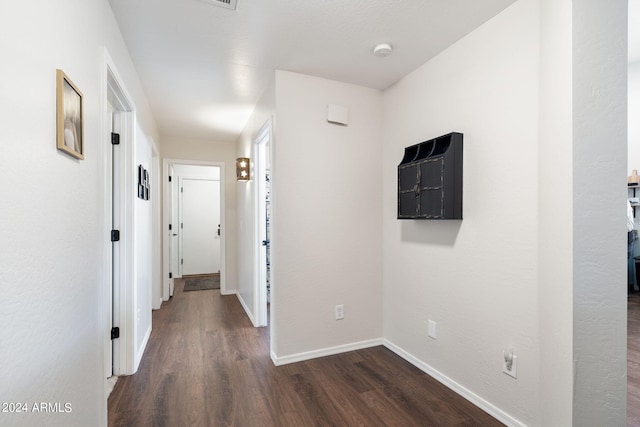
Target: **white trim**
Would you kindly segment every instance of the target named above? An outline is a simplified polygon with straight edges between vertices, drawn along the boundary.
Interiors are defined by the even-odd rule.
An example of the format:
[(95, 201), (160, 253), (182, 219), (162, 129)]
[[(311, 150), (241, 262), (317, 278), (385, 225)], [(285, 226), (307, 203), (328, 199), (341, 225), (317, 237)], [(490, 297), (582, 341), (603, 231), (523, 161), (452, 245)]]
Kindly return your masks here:
[[(119, 256), (119, 275), (117, 283), (121, 284), (116, 296), (119, 313), (117, 321), (120, 328), (120, 338), (114, 342), (113, 362), (114, 366), (113, 375), (134, 374), (135, 357), (134, 350), (134, 324), (135, 320), (131, 287), (123, 284), (134, 283), (133, 246), (133, 208), (132, 204), (133, 160), (135, 117), (136, 108), (108, 51), (104, 47), (103, 54), (103, 98), (101, 108), (105, 110), (110, 96), (114, 97), (113, 105), (120, 118), (119, 122), (122, 145), (120, 155), (120, 165), (123, 176), (120, 182), (119, 194), (120, 202), (120, 212), (119, 225), (121, 238)], [(103, 201), (103, 233), (105, 241), (103, 248), (103, 269), (105, 304), (105, 326), (104, 357), (107, 358), (106, 352), (110, 350), (111, 343), (110, 336), (112, 311), (111, 302), (111, 243), (108, 237), (111, 230), (111, 147), (107, 131), (111, 126), (106, 111), (103, 111), (101, 128), (105, 138), (102, 145), (104, 190)]]
[(399, 347), (388, 340), (384, 338), (383, 345), (405, 360), (418, 368), (447, 387), (466, 399), (498, 420), (508, 426), (517, 427), (526, 427), (526, 425), (515, 418), (458, 383)]
[(152, 249), (153, 253), (152, 262), (152, 287), (151, 291), (152, 305), (151, 303), (152, 310), (160, 309), (162, 302), (162, 223), (161, 214), (162, 210), (161, 201), (161, 172), (160, 153), (156, 144), (153, 138), (149, 137), (152, 148), (151, 182), (152, 222)]
[(383, 345), (383, 338), (378, 338), (376, 339), (368, 340), (321, 349), (309, 351), (281, 357), (278, 357), (272, 350), (271, 355), (273, 363), (277, 366), (299, 362), (333, 355)]
[[(254, 310), (256, 319), (255, 326), (268, 326), (267, 311), (267, 293), (266, 286), (262, 286), (266, 281), (266, 249), (262, 244), (263, 236), (266, 235), (266, 223), (265, 225), (266, 212), (264, 201), (266, 195), (262, 192), (265, 185), (265, 178), (263, 172), (266, 166), (261, 163), (265, 160), (260, 154), (261, 150), (271, 161), (271, 154), (267, 149), (271, 150), (272, 128), (272, 122), (271, 117), (265, 121), (253, 140), (252, 147), (254, 163), (253, 179), (256, 184), (253, 191), (254, 203), (254, 217), (255, 221), (254, 226), (254, 259), (256, 263), (254, 271)], [(273, 237), (273, 232), (271, 232), (270, 239)]]
[(246, 313), (251, 322), (254, 327), (258, 327), (259, 326), (256, 321), (256, 320), (249, 309), (246, 303), (239, 292), (234, 292)]
[(136, 358), (134, 366), (134, 372), (138, 370), (140, 364), (150, 337), (152, 330), (152, 326), (150, 325), (146, 332), (137, 355), (136, 354)]
[(226, 242), (226, 201), (227, 195), (226, 172), (226, 166), (224, 162), (201, 161), (184, 159), (178, 159), (164, 158), (162, 162), (163, 207), (162, 246), (163, 256), (163, 271), (162, 275), (163, 291), (163, 299), (168, 301), (170, 282), (169, 275), (171, 264), (169, 257), (169, 229), (168, 231), (170, 213), (169, 211), (171, 204), (168, 181), (169, 173), (169, 165), (176, 164), (198, 166), (212, 166), (220, 168), (220, 217), (222, 234), (221, 236), (220, 259), (220, 291), (221, 295), (226, 295), (233, 294), (233, 292), (227, 292), (226, 279), (226, 251), (227, 247)]

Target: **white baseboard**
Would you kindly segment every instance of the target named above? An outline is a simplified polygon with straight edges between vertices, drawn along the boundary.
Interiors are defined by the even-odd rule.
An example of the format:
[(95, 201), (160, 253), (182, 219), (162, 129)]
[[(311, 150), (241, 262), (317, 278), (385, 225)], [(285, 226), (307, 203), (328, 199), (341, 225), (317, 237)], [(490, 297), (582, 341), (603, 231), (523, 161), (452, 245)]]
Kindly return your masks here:
[(253, 315), (246, 304), (240, 293), (234, 292), (232, 293), (235, 293), (237, 297), (245, 311), (251, 322), (254, 327), (258, 327), (257, 323)]
[(150, 337), (152, 329), (152, 326), (150, 325), (146, 332), (143, 340), (135, 360), (134, 361), (134, 370), (133, 368), (134, 373), (137, 372), (138, 368), (140, 364)]
[(526, 425), (497, 407), (435, 369), (386, 339), (383, 339), (383, 345), (407, 361), (455, 392), (486, 412), (501, 422), (511, 427), (526, 427)]
[(383, 345), (383, 339), (381, 338), (369, 340), (327, 348), (304, 352), (286, 356), (279, 357), (272, 352), (271, 356), (273, 363), (277, 366), (323, 357), (329, 356), (341, 353), (358, 350), (371, 347)]

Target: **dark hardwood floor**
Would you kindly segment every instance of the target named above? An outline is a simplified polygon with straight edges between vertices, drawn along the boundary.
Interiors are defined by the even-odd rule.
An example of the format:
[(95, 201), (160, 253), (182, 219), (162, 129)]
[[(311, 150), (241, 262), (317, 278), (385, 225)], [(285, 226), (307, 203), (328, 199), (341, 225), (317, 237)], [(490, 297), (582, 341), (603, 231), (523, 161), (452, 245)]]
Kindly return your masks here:
[(139, 370), (135, 375), (120, 378), (108, 401), (109, 426), (151, 426), (156, 427), (207, 426), (403, 426), (498, 426), (502, 424), (384, 347), (378, 347), (277, 367), (273, 366), (269, 356), (268, 328), (253, 328), (235, 296), (221, 296), (218, 290), (182, 292), (183, 282), (176, 280), (175, 296), (153, 314), (153, 331)]
[(628, 295), (628, 323), (627, 336), (628, 340), (627, 363), (627, 426), (640, 427), (640, 294), (637, 293)]

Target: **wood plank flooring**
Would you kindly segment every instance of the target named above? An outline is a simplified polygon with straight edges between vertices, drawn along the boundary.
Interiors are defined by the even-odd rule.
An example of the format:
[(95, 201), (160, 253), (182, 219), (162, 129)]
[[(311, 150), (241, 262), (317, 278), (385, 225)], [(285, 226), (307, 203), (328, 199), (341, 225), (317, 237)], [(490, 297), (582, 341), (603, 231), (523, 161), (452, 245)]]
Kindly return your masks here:
[(627, 334), (628, 341), (627, 362), (627, 427), (640, 427), (640, 294), (636, 293), (628, 295)]
[(150, 426), (157, 427), (204, 426), (276, 426), (280, 427), (323, 426), (501, 426), (501, 423), (385, 348), (378, 347), (277, 367), (273, 366), (269, 356), (268, 328), (253, 328), (235, 296), (221, 296), (219, 290), (182, 292), (183, 282), (176, 280), (175, 296), (153, 314), (153, 331), (139, 370), (135, 375), (120, 378), (108, 402), (109, 426)]

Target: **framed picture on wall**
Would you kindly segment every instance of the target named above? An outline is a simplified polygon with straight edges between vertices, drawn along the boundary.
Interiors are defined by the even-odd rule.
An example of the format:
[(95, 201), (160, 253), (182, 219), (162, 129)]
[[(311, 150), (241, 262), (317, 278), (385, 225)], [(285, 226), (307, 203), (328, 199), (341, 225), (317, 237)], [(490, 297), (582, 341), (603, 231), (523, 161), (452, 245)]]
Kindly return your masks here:
[(59, 69), (56, 72), (57, 82), (56, 99), (57, 147), (60, 150), (78, 159), (84, 159), (83, 122), (83, 96), (81, 92), (63, 71)]

